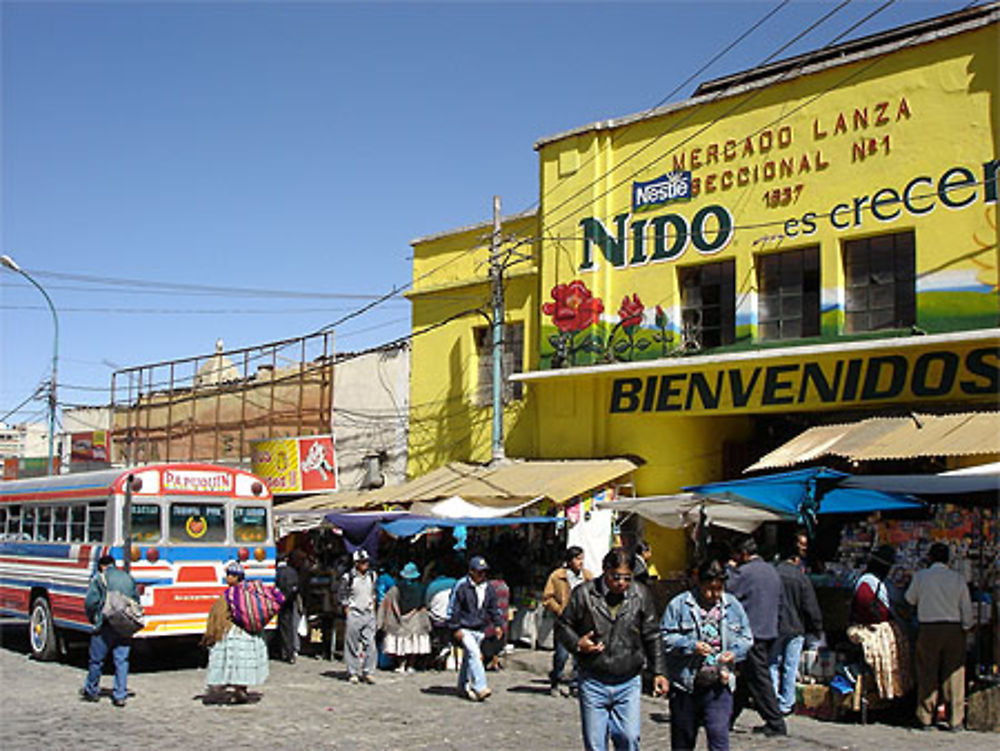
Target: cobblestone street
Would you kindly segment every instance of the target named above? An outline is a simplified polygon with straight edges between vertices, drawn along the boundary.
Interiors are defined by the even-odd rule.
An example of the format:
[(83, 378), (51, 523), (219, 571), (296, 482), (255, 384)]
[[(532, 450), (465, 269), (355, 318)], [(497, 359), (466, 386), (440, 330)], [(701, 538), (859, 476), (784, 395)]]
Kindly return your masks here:
[[(303, 658), (293, 665), (272, 661), (269, 681), (254, 692), (255, 703), (238, 706), (203, 705), (204, 674), (198, 649), (172, 651), (157, 661), (137, 654), (129, 688), (136, 694), (124, 709), (115, 708), (109, 699), (110, 676), (104, 676), (102, 701), (95, 704), (82, 703), (76, 695), (84, 679), (85, 653), (76, 648), (63, 663), (40, 663), (27, 658), (20, 629), (4, 628), (5, 646), (1, 649), (0, 746), (7, 751), (47, 748), (56, 751), (64, 749), (202, 749), (216, 746), (231, 749), (491, 749), (495, 750), (580, 749), (579, 722), (575, 700), (549, 697), (544, 673), (551, 654), (518, 649), (508, 660), (508, 669), (489, 675), (494, 695), (481, 705), (454, 696), (454, 672), (423, 672), (411, 675), (379, 672), (377, 685), (349, 685), (343, 678), (343, 663)], [(734, 751), (795, 751), (836, 749), (894, 751), (917, 749), (997, 749), (997, 736), (977, 733), (920, 733), (897, 727), (821, 722), (804, 717), (790, 717), (790, 738), (764, 740), (750, 735), (749, 728), (758, 721), (752, 713), (744, 713), (731, 740)], [(643, 748), (669, 749), (669, 723), (665, 701), (643, 697)]]

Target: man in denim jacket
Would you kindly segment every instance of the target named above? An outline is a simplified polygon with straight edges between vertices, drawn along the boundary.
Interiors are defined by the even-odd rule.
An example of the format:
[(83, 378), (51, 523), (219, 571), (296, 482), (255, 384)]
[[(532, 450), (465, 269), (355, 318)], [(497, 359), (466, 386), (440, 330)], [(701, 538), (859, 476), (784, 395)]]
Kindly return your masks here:
[(729, 725), (735, 685), (734, 664), (744, 659), (753, 642), (751, 631), (745, 611), (737, 599), (724, 591), (725, 569), (718, 561), (710, 560), (698, 565), (696, 587), (676, 596), (668, 605), (661, 620), (661, 631), (670, 683), (671, 751), (690, 751), (695, 747), (699, 725), (705, 724), (709, 751), (729, 751)]

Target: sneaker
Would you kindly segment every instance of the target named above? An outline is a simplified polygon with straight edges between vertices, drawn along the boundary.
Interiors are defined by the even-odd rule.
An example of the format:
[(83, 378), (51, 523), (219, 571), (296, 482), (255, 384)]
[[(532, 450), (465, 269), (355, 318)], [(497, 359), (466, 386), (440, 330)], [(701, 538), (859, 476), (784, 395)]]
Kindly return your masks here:
[(472, 701), (476, 702), (480, 701), (478, 694), (470, 685), (466, 687), (465, 692), (468, 698)]
[(82, 701), (94, 703), (99, 702), (99, 696), (96, 694), (91, 694), (84, 689), (80, 689), (79, 694)]
[(478, 701), (483, 701), (488, 698), (492, 695), (492, 691), (488, 686), (481, 691), (477, 693)]
[(361, 681), (360, 680), (358, 676), (354, 674), (351, 674), (348, 679), (349, 684), (357, 684)]
[(115, 707), (124, 708), (126, 705), (126, 701), (123, 699), (113, 699), (112, 702)]
[(554, 697), (558, 697), (562, 694), (558, 685), (550, 685), (549, 692), (550, 696)]
[(366, 673), (362, 676), (362, 680), (367, 684), (374, 685), (376, 682), (371, 674)]

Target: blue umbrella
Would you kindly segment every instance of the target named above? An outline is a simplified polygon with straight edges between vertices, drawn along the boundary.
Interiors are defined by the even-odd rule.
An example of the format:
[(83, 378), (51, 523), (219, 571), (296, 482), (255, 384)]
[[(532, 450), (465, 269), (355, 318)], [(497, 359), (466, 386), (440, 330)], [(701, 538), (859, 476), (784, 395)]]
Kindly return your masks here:
[(757, 477), (689, 486), (685, 486), (684, 490), (715, 498), (721, 498), (764, 508), (794, 516), (811, 530), (817, 514), (869, 513), (877, 511), (921, 509), (924, 505), (911, 495), (869, 489), (842, 487), (841, 483), (852, 475), (823, 467), (819, 467)]

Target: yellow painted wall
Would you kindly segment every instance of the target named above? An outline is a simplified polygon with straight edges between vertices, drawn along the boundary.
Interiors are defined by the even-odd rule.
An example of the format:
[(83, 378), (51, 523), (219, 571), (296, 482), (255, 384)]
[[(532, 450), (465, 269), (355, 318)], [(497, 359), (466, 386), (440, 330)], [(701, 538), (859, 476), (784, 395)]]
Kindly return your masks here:
[[(998, 325), (997, 207), (983, 182), (995, 176), (998, 150), (998, 25), (803, 76), (734, 96), (706, 96), (701, 103), (617, 127), (588, 130), (539, 146), (541, 166), (542, 294), (545, 302), (556, 285), (580, 279), (603, 304), (602, 325), (613, 326), (624, 298), (637, 295), (646, 309), (645, 325), (650, 328), (654, 306), (662, 306), (675, 330), (680, 316), (677, 268), (732, 258), (736, 259), (737, 327), (756, 342), (756, 256), (766, 253), (820, 244), (825, 337), (843, 336), (844, 276), (840, 246), (846, 240), (905, 230), (915, 230), (918, 275), (918, 326), (931, 333)], [(640, 233), (645, 240), (645, 262), (634, 261), (633, 222), (674, 214), (690, 227), (697, 213), (710, 206), (722, 207), (735, 225), (726, 247), (711, 253), (698, 251), (691, 241), (675, 258), (652, 260), (655, 238), (649, 223)], [(689, 169), (701, 192), (691, 199), (632, 210), (632, 183), (652, 180), (674, 169)], [(616, 217), (626, 217), (626, 264), (617, 268), (592, 244), (593, 268), (586, 268), (583, 222), (597, 220), (616, 238)], [(946, 194), (952, 208), (936, 193), (942, 181), (968, 184)], [(542, 368), (547, 367), (544, 347), (553, 322), (542, 316)], [(713, 218), (704, 227), (714, 239), (718, 224)], [(877, 219), (869, 207), (874, 196), (880, 200)], [(792, 165), (792, 176), (781, 177), (782, 163)], [(900, 200), (910, 185), (908, 207)], [(779, 177), (766, 179), (772, 168)]]
[[(475, 343), (475, 329), (488, 326), (488, 318), (474, 311), (478, 309), (492, 315), (488, 274), (489, 238), (493, 225), (483, 225), (414, 242), (414, 286), (408, 296), (412, 304), (413, 330), (417, 334), (412, 341), (408, 476), (419, 476), (450, 461), (489, 461), (491, 452), (492, 409), (475, 404), (479, 364)], [(503, 246), (528, 256), (529, 260), (512, 265), (505, 275), (505, 321), (524, 323), (525, 348), (523, 370), (532, 369), (537, 348), (537, 266), (532, 239), (538, 234), (534, 214), (504, 220), (501, 235), (511, 239)], [(525, 388), (526, 398), (509, 403), (504, 410), (505, 449), (512, 456), (531, 455), (531, 422), (526, 418), (531, 390)]]
[[(755, 261), (760, 254), (820, 244), (824, 339), (835, 343), (843, 336), (844, 276), (841, 253), (844, 240), (903, 230), (915, 231), (918, 281), (918, 325), (933, 333), (979, 330), (998, 326), (997, 207), (983, 181), (998, 153), (998, 25), (819, 71), (738, 95), (711, 99), (628, 124), (628, 120), (540, 143), (540, 207), (538, 215), (506, 222), (503, 233), (543, 239), (532, 248), (533, 271), (508, 283), (508, 320), (525, 321), (525, 370), (549, 369), (555, 326), (542, 309), (555, 286), (580, 279), (604, 304), (600, 324), (606, 333), (614, 326), (623, 297), (637, 295), (645, 308), (644, 326), (650, 330), (655, 306), (661, 305), (676, 330), (679, 313), (677, 267), (731, 258), (736, 260), (738, 334), (747, 346), (757, 346)], [(539, 458), (596, 457), (635, 454), (646, 462), (635, 474), (637, 495), (678, 492), (683, 485), (722, 479), (724, 444), (749, 440), (753, 418), (748, 414), (608, 413), (614, 375), (587, 374), (585, 367), (577, 374), (527, 383), (525, 401), (505, 410), (507, 455)], [(490, 411), (471, 405), (477, 369), (472, 330), (486, 321), (469, 313), (413, 340), (409, 475), (419, 475), (450, 460), (488, 460), (490, 445)], [(413, 327), (415, 332), (473, 306), (488, 307), (486, 224), (414, 243)], [(689, 243), (677, 257), (651, 262), (655, 238), (645, 227), (646, 261), (634, 259), (634, 238), (629, 231), (623, 267), (616, 268), (592, 245), (594, 268), (584, 269), (584, 220), (597, 220), (614, 236), (616, 216), (625, 214), (624, 224), (674, 213), (689, 224), (699, 209), (722, 206), (734, 222), (732, 236), (722, 249), (704, 254)], [(631, 211), (632, 182), (650, 180), (677, 168), (690, 169), (701, 190), (692, 200)], [(683, 533), (647, 526), (646, 536), (654, 547), (654, 563), (663, 572), (686, 566)], [(899, 194), (910, 184), (910, 207), (882, 204), (883, 222), (874, 218), (869, 205), (874, 195)], [(935, 192), (943, 175), (959, 183), (968, 173), (972, 183), (948, 194), (952, 208)], [(793, 175), (771, 180), (763, 175), (790, 159)], [(811, 212), (816, 231), (804, 235), (804, 217)], [(854, 222), (855, 199), (862, 203)]]

